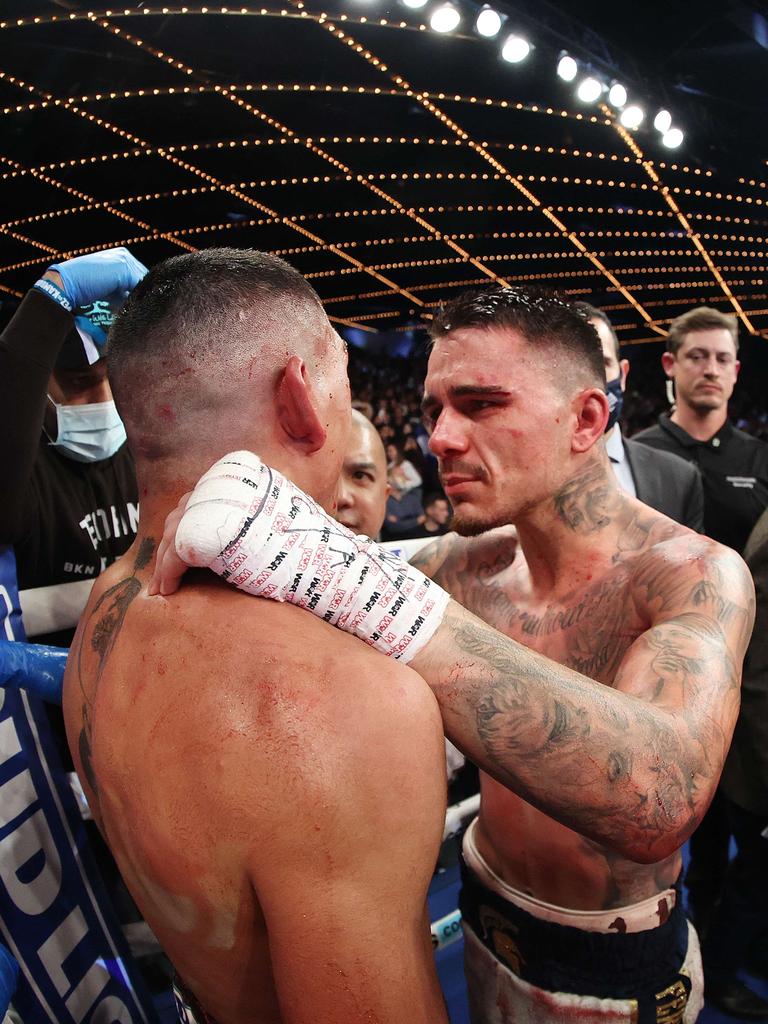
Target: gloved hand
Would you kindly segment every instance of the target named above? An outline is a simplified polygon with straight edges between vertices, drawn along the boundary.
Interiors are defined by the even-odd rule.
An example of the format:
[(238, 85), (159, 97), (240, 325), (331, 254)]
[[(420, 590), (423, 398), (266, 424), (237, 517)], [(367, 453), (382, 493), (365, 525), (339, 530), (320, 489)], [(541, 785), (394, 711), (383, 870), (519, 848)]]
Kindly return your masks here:
[(81, 256), (50, 266), (49, 270), (56, 271), (61, 277), (63, 293), (73, 308), (87, 306), (98, 300), (110, 297), (117, 293), (121, 299), (125, 299), (135, 286), (147, 274), (147, 268), (141, 263), (123, 246)]
[(13, 641), (0, 641), (0, 686), (27, 690), (31, 694), (52, 703), (62, 704), (62, 683), (68, 653), (68, 649)]
[(171, 593), (177, 586), (185, 565), (211, 568), (227, 582), (255, 596), (296, 604), (344, 631), (354, 634), (381, 652), (407, 663), (423, 648), (440, 625), (450, 597), (415, 568), (362, 535), (356, 536), (333, 519), (296, 485), (266, 465), (252, 452), (235, 452), (219, 460), (200, 480), (189, 498), (169, 515), (148, 593)]

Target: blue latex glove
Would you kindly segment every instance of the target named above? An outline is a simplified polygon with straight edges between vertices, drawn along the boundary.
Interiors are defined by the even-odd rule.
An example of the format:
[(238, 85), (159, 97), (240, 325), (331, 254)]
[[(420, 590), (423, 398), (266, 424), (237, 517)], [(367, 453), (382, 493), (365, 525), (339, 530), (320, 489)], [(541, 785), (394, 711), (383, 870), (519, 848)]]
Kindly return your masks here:
[(19, 969), (18, 963), (4, 945), (0, 944), (0, 1021), (4, 1017), (9, 1007), (10, 1002), (17, 988)]
[(51, 703), (62, 704), (62, 682), (69, 649), (11, 641), (0, 641), (0, 686), (8, 686), (23, 689)]
[(73, 307), (87, 307), (97, 301), (117, 295), (122, 301), (147, 273), (147, 268), (141, 263), (123, 246), (98, 252), (81, 256), (48, 267), (60, 274), (64, 294)]

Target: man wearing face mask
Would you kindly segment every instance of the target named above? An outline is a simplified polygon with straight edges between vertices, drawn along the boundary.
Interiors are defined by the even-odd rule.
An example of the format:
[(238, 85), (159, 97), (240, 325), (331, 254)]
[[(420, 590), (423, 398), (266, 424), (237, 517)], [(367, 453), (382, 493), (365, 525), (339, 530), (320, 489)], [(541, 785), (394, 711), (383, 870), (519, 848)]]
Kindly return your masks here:
[(619, 485), (626, 492), (692, 530), (702, 533), (704, 508), (703, 486), (700, 474), (694, 465), (675, 455), (623, 438), (619, 421), (621, 415), (630, 361), (620, 358), (619, 342), (610, 320), (604, 312), (584, 301), (575, 304), (596, 330), (602, 346), (607, 384), (606, 389), (611, 410), (605, 433), (606, 450)]
[(122, 247), (75, 258), (50, 267), (28, 294), (0, 337), (0, 429), (4, 442), (0, 450), (0, 470), (5, 498), (0, 506), (0, 544), (14, 545), (24, 621), (29, 637), (39, 642), (68, 646), (91, 582), (131, 545), (137, 530), (138, 498), (133, 461), (125, 443), (125, 430), (113, 402), (102, 351), (107, 329), (116, 310), (147, 269)]

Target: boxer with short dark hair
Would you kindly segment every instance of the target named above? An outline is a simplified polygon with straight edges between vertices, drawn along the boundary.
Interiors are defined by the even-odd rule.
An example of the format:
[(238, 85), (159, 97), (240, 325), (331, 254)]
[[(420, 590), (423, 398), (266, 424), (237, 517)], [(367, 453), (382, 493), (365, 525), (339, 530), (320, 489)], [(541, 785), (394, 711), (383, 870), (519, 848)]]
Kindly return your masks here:
[(183, 980), (184, 1014), (224, 1024), (358, 1024), (362, 1022), (444, 1024), (447, 1020), (435, 972), (425, 901), (442, 836), (445, 807), (443, 735), (435, 699), (421, 678), (296, 608), (250, 600), (206, 574), (198, 577), (177, 602), (147, 596), (147, 585), (166, 514), (213, 460), (238, 443), (262, 452), (330, 508), (351, 424), (345, 345), (331, 327), (316, 294), (295, 271), (276, 257), (249, 251), (211, 250), (174, 258), (153, 269), (133, 294), (110, 334), (108, 359), (112, 384), (136, 461), (142, 504), (139, 535), (129, 552), (97, 580), (76, 636), (63, 688), (68, 737), (90, 806), (135, 899)]
[[(175, 517), (167, 526), (168, 559), (158, 557), (157, 586), (171, 591), (183, 562), (209, 567), (249, 593), (297, 603), (389, 655), (408, 662), (428, 681), (440, 704), (447, 735), (483, 770), (481, 813), (465, 837), (466, 878), (463, 903), (471, 1016), (479, 1024), (512, 1022), (694, 1022), (702, 1004), (701, 965), (695, 932), (686, 922), (676, 885), (681, 865), (680, 848), (699, 822), (715, 790), (738, 712), (741, 664), (753, 621), (754, 594), (748, 571), (736, 553), (671, 521), (618, 489), (602, 441), (608, 413), (602, 352), (595, 330), (564, 299), (534, 290), (493, 288), (452, 302), (436, 317), (423, 403), (457, 531), (432, 543), (408, 567), (371, 543), (331, 534), (321, 509), (246, 453), (227, 457), (209, 471), (193, 494), (176, 533)], [(365, 588), (388, 581), (397, 594), (382, 611)], [(449, 600), (423, 572), (483, 620)], [(316, 597), (313, 577), (322, 569), (324, 594)]]

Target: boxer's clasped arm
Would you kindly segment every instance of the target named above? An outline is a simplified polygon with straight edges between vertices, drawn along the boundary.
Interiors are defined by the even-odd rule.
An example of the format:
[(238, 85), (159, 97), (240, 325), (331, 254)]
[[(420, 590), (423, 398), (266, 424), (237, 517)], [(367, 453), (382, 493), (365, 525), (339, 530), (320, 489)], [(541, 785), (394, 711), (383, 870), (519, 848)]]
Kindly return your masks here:
[(408, 662), (425, 646), (439, 625), (449, 601), (448, 595), (428, 578), (363, 535), (356, 536), (334, 520), (303, 491), (250, 452), (236, 452), (221, 459), (201, 479), (190, 496), (168, 518), (149, 594), (173, 592), (185, 566), (209, 567), (223, 579), (251, 595), (291, 603), (356, 636), (388, 656)]
[[(352, 536), (295, 486), (248, 453), (236, 453), (216, 463), (195, 488), (176, 532), (176, 552), (187, 565), (209, 566), (225, 580), (251, 594), (297, 604), (391, 656), (410, 662), (436, 694), (448, 737), (479, 766), (553, 818), (630, 859), (653, 863), (675, 852), (700, 821), (717, 782), (738, 708), (738, 670), (751, 626), (748, 610), (721, 625), (719, 606), (705, 607), (692, 580), (692, 597), (666, 603), (665, 618), (637, 640), (623, 658), (612, 689), (554, 661), (501, 634), (454, 602), (422, 573), (366, 538)], [(739, 563), (717, 577), (731, 580), (720, 596), (728, 607), (748, 607), (749, 580), (744, 567)], [(681, 569), (673, 564), (669, 570), (679, 584)]]

